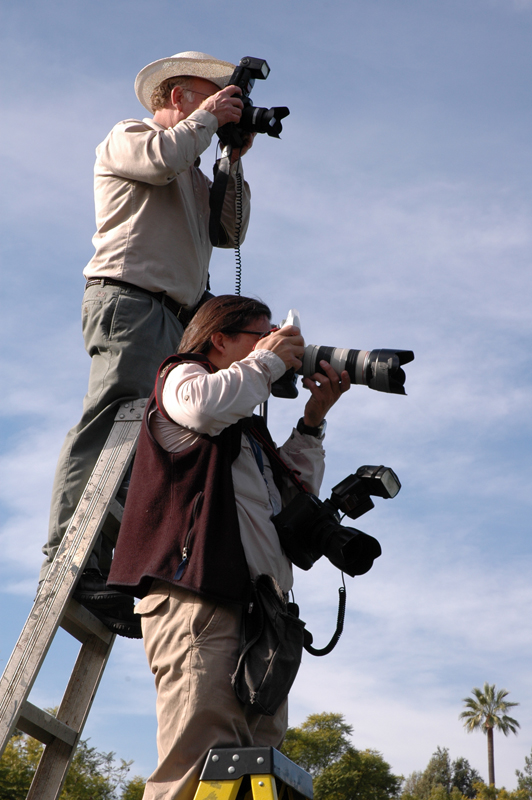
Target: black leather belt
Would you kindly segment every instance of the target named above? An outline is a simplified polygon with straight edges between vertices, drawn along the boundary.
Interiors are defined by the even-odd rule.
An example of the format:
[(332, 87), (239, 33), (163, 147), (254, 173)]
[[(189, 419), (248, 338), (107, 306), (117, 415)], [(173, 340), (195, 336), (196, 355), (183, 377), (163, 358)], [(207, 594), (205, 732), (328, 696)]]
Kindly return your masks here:
[(169, 309), (185, 327), (190, 321), (196, 309), (189, 309), (173, 300), (164, 292), (153, 292), (137, 285), (111, 278), (103, 277), (105, 278), (88, 278), (86, 284), (85, 288), (97, 285), (103, 286), (108, 285), (137, 290), (154, 298)]

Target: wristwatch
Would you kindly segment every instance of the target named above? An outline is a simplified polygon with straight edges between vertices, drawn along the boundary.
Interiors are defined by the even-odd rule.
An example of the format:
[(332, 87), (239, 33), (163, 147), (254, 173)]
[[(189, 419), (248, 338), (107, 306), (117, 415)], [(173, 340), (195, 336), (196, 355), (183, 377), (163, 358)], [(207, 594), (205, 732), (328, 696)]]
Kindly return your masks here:
[(300, 418), (297, 424), (296, 429), (299, 433), (309, 435), (320, 439), (324, 439), (327, 423), (325, 419), (319, 425), (314, 427), (306, 425), (304, 422), (304, 418)]

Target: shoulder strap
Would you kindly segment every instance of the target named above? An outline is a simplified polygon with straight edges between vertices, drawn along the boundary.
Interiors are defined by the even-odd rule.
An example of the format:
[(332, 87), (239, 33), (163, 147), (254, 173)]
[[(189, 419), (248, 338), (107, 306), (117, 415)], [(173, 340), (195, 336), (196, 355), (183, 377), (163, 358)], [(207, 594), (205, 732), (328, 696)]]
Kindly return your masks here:
[(208, 372), (213, 373), (219, 370), (205, 355), (193, 353), (186, 353), (172, 355), (166, 358), (160, 366), (156, 377), (155, 388), (155, 397), (158, 409), (163, 416), (169, 421), (173, 421), (166, 412), (162, 400), (163, 391), (168, 376), (173, 369), (180, 364), (193, 362), (200, 363)]
[(209, 232), (210, 240), (212, 245), (222, 247), (227, 246), (228, 242), (228, 237), (221, 223), (221, 216), (227, 187), (231, 168), (231, 159), (232, 145), (229, 144), (224, 147), (220, 161), (215, 164), (214, 173), (214, 180), (211, 186), (209, 203), (210, 207), (209, 228)]
[(269, 431), (263, 418), (254, 414), (249, 424), (250, 432), (257, 440), (261, 445), (268, 456), (273, 469), (277, 468), (281, 472), (289, 477), (289, 478), (299, 490), (304, 493), (308, 493), (308, 491), (299, 478), (297, 472), (289, 467), (279, 454), (275, 447)]

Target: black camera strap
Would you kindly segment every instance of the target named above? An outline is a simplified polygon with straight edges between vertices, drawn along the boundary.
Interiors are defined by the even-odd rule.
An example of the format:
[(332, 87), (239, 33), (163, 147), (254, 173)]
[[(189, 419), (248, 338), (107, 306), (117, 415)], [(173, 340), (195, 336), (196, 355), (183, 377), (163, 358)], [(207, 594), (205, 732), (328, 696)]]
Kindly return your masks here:
[(220, 160), (215, 165), (215, 169), (214, 180), (210, 190), (209, 207), (210, 205), (209, 235), (212, 246), (226, 246), (229, 240), (226, 232), (221, 224), (221, 215), (231, 168), (231, 157), (233, 148), (230, 143), (223, 148)]
[[(209, 201), (210, 210), (209, 225), (209, 237), (212, 245), (224, 247), (229, 243), (229, 237), (221, 222), (221, 218), (231, 167), (231, 159), (233, 148), (232, 144), (226, 144), (223, 149), (221, 158), (214, 166), (214, 180), (211, 186)], [(241, 274), (242, 270), (240, 249), (240, 245), (243, 216), (243, 182), (242, 173), (238, 170), (235, 175), (236, 185), (235, 209), (236, 215), (234, 237), (234, 244), (236, 268), (235, 295), (241, 295)]]
[[(336, 628), (329, 642), (324, 648), (318, 649), (313, 646), (313, 635), (308, 629), (304, 628), (304, 647), (311, 655), (318, 656), (323, 656), (328, 654), (334, 649), (340, 638), (343, 632), (345, 618), (346, 600), (346, 590), (344, 576), (342, 571), (342, 579), (343, 585), (338, 589), (339, 599)], [(301, 492), (308, 493), (308, 491), (298, 476), (297, 472), (289, 467), (281, 457), (277, 451), (254, 425), (251, 431), (252, 437), (258, 441), (270, 460), (275, 462), (290, 479)], [(262, 458), (259, 463), (259, 460), (253, 447), (254, 454), (262, 474), (263, 472)]]
[(290, 479), (298, 489), (300, 491), (307, 494), (309, 492), (298, 477), (299, 473), (295, 470), (291, 469), (281, 457), (276, 450), (257, 427), (256, 425), (253, 425), (252, 430), (252, 434), (256, 440), (257, 439), (261, 446), (268, 456), (270, 460), (274, 462), (277, 466), (281, 468), (282, 472), (290, 478)]

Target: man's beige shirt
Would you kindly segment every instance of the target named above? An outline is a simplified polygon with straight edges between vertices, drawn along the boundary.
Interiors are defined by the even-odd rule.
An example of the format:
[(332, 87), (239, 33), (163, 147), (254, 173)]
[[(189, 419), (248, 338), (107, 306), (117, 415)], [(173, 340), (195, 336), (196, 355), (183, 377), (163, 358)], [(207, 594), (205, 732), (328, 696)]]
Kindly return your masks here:
[[(95, 199), (97, 231), (93, 239), (96, 252), (84, 271), (85, 277), (109, 277), (128, 282), (150, 291), (165, 292), (174, 300), (190, 308), (195, 307), (206, 287), (212, 247), (209, 238), (209, 190), (211, 183), (201, 170), (194, 166), (196, 159), (209, 145), (218, 125), (217, 118), (208, 111), (198, 110), (172, 128), (166, 129), (151, 119), (123, 121), (117, 124), (96, 150), (95, 179)], [(228, 248), (234, 245), (236, 211), (235, 207), (237, 170), (243, 171), (237, 163), (232, 166), (221, 219), (229, 238)], [(249, 220), (249, 186), (243, 181), (243, 209), (240, 241), (243, 241)]]

